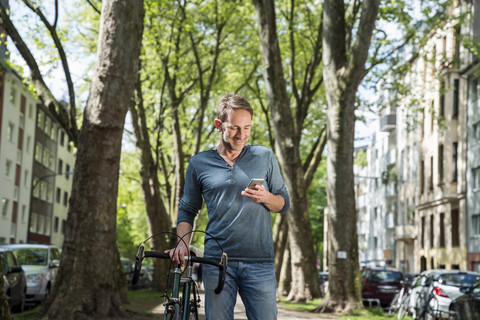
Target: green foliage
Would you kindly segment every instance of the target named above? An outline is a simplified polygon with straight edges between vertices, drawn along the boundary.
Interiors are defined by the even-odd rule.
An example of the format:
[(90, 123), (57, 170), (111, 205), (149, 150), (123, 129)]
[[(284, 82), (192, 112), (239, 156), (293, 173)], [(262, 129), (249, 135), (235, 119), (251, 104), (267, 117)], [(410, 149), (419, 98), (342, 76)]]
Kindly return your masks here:
[(327, 266), (323, 266), (323, 247), (324, 241), (323, 237), (324, 233), (324, 211), (327, 206), (326, 187), (327, 180), (326, 165), (326, 161), (322, 161), (308, 190), (307, 195), (309, 202), (309, 212), (312, 229), (312, 236), (316, 255), (320, 261), (320, 271), (325, 271)]
[(139, 166), (139, 162), (137, 154), (130, 152), (123, 152), (121, 160), (121, 170), (119, 180), (119, 189), (117, 203), (117, 244), (121, 256), (132, 259), (135, 255), (139, 244), (145, 240), (148, 236), (148, 225), (145, 206), (143, 199), (143, 195), (140, 183), (138, 170)]
[(361, 168), (362, 168), (366, 167), (368, 163), (367, 162), (367, 157), (366, 153), (362, 148), (357, 154), (353, 163)]

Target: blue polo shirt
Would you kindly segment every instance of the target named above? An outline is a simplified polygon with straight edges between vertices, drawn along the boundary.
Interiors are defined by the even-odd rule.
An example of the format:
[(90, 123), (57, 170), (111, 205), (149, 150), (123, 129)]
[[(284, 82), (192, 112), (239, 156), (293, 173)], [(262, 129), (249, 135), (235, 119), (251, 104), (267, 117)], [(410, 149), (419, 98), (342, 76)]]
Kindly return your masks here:
[[(280, 213), (284, 214), (288, 211), (290, 204), (290, 199), (281, 174), (278, 163), (272, 151), (268, 148), (261, 146), (247, 144), (232, 167), (213, 149), (202, 152), (192, 157), (187, 168), (184, 194), (179, 204), (177, 223), (187, 222), (192, 225), (197, 214), (205, 201), (209, 218), (206, 231), (217, 239), (231, 261), (256, 262), (274, 262), (274, 257), (270, 211), (262, 204), (256, 202), (241, 194), (252, 178), (265, 178), (264, 186), (271, 193), (282, 196), (285, 200), (285, 204)], [(207, 235), (205, 239), (205, 250), (204, 255), (208, 257), (219, 257), (221, 252), (216, 243)]]

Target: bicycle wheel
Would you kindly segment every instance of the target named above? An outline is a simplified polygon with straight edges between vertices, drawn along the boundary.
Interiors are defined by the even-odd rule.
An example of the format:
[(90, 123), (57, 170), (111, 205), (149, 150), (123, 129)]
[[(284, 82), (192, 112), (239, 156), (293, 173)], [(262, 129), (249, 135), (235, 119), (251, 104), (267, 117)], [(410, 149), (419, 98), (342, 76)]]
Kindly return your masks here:
[(177, 303), (174, 304), (166, 307), (163, 320), (182, 320), (181, 309), (179, 304)]
[(407, 316), (409, 312), (408, 307), (409, 309), (409, 295), (406, 295), (402, 300), (398, 309), (397, 314), (397, 320), (402, 320)]
[(401, 297), (403, 294), (402, 290), (401, 292), (400, 290), (394, 297), (390, 305), (388, 310), (388, 314), (391, 315), (393, 314), (399, 309), (401, 301)]

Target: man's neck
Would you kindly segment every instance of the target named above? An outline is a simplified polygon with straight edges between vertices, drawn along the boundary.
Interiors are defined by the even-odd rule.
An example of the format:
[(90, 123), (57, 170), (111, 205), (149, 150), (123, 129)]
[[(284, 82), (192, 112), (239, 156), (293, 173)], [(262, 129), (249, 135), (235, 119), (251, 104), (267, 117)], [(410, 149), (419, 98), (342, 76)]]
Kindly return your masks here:
[(220, 143), (217, 147), (216, 149), (220, 156), (225, 159), (228, 163), (232, 165), (237, 159), (240, 155), (243, 150), (243, 149), (239, 151), (232, 150), (224, 145), (223, 143)]

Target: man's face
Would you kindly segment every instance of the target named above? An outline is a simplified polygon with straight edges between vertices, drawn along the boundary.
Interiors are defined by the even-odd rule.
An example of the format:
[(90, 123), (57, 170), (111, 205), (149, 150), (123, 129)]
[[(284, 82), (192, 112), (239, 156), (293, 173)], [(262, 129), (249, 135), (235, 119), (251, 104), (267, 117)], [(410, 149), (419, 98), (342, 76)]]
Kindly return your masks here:
[(218, 121), (221, 127), (217, 126), (221, 130), (222, 138), (224, 144), (229, 150), (234, 151), (241, 151), (246, 144), (250, 135), (252, 120), (251, 114), (247, 110), (241, 109), (231, 110), (228, 114), (227, 120), (223, 122)]

